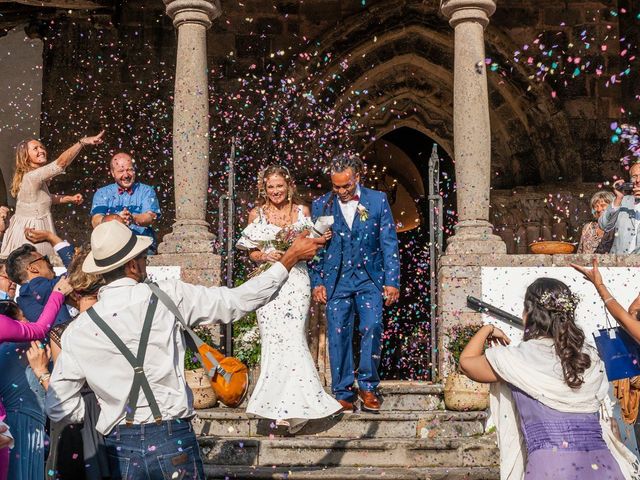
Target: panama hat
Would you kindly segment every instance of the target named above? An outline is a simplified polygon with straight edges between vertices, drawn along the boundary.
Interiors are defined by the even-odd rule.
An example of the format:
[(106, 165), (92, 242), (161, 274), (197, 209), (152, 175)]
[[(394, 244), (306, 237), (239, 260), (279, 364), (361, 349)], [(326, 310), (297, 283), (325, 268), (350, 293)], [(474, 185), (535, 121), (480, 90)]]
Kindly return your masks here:
[(91, 251), (83, 263), (82, 270), (86, 273), (92, 273), (99, 274), (111, 271), (123, 265), (148, 249), (152, 243), (152, 238), (144, 236), (136, 236), (128, 227), (121, 223), (112, 221), (99, 224), (93, 231), (91, 235)]

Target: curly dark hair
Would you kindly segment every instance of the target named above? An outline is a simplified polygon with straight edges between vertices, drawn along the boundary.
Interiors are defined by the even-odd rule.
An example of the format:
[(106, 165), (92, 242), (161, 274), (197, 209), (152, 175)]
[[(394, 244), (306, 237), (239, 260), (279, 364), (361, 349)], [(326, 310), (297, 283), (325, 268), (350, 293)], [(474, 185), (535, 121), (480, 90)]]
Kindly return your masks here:
[(350, 155), (345, 153), (341, 153), (332, 158), (330, 165), (330, 170), (332, 174), (338, 172), (343, 172), (349, 168), (351, 168), (354, 174), (362, 174), (364, 170), (364, 166), (360, 158), (354, 155)]
[(579, 301), (566, 284), (556, 279), (543, 277), (536, 280), (528, 287), (525, 295), (524, 308), (526, 320), (524, 341), (539, 338), (553, 338), (555, 350), (560, 360), (566, 384), (572, 388), (578, 388), (584, 383), (583, 374), (591, 365), (591, 358), (583, 350), (585, 335), (581, 328), (575, 324), (575, 310)]

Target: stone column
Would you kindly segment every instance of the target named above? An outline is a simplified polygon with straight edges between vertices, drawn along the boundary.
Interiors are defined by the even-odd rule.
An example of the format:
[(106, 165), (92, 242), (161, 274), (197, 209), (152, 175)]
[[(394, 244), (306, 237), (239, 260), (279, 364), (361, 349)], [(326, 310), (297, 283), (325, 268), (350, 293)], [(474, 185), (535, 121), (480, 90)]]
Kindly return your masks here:
[(183, 278), (200, 283), (219, 283), (220, 273), (220, 257), (213, 254), (213, 236), (206, 221), (206, 213), (209, 166), (209, 107), (206, 41), (207, 30), (212, 24), (212, 20), (219, 16), (221, 12), (219, 0), (164, 0), (167, 13), (173, 20), (178, 39), (175, 84), (173, 130), (173, 161), (176, 219), (171, 233), (165, 236), (159, 247), (159, 255), (153, 264), (178, 265), (183, 268)]
[(492, 227), (489, 221), (489, 209), (491, 154), (491, 137), (487, 82), (485, 65), (484, 30), (496, 8), (496, 0), (442, 0), (441, 5), (442, 13), (447, 17), (455, 32), (454, 69), (454, 144), (455, 170), (457, 189), (457, 206), (459, 217), (455, 235), (449, 239), (445, 254), (486, 253), (506, 253), (506, 247), (503, 241), (492, 233)]

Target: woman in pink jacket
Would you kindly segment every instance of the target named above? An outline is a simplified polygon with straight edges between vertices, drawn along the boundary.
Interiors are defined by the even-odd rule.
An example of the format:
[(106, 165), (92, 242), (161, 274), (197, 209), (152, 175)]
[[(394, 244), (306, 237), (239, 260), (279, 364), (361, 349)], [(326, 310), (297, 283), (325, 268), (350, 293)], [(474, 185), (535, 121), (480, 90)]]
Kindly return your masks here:
[[(25, 320), (17, 304), (10, 300), (0, 301), (0, 344), (6, 342), (21, 342), (45, 338), (54, 323), (57, 315), (65, 300), (65, 296), (72, 290), (64, 276), (55, 286), (37, 322), (31, 323)], [(9, 463), (9, 447), (0, 449), (0, 480), (6, 480)], [(0, 399), (0, 422), (4, 421), (7, 415)]]

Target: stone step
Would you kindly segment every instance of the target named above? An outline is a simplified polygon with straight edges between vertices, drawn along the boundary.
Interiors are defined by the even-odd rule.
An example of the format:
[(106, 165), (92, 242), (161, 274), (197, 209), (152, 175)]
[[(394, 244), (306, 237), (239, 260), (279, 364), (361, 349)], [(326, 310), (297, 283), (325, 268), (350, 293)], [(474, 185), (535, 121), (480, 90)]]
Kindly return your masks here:
[[(303, 435), (314, 435), (320, 437), (336, 437), (349, 439), (366, 438), (430, 438), (468, 437), (484, 433), (486, 412), (425, 411), (423, 412), (382, 412), (378, 414), (364, 413), (341, 414), (309, 422), (298, 434)], [(197, 434), (207, 436), (248, 438), (278, 434), (272, 421), (248, 416), (242, 409), (210, 409), (208, 410), (199, 410), (192, 423)]]
[(379, 387), (379, 392), (382, 396), (383, 402), (381, 407), (382, 411), (421, 411), (440, 410), (444, 409), (443, 396), (443, 386), (440, 384), (412, 381), (382, 381)]
[[(443, 386), (440, 384), (435, 384), (427, 382), (411, 381), (393, 381), (382, 381), (378, 389), (383, 401), (381, 408), (382, 411), (419, 411), (444, 409), (443, 398)], [(240, 406), (242, 408), (246, 408), (247, 400), (246, 398)], [(330, 394), (330, 388), (328, 385), (325, 390)], [(226, 409), (222, 404), (219, 408)]]
[(375, 438), (348, 440), (336, 438), (302, 437), (290, 438), (234, 439), (209, 437), (199, 438), (204, 463), (218, 465), (265, 466), (287, 467), (292, 466), (342, 466), (367, 467), (494, 467), (499, 457), (495, 434), (472, 438), (426, 439), (406, 439), (402, 438), (384, 439)]
[(227, 465), (205, 465), (205, 471), (208, 480), (234, 480), (245, 479), (268, 480), (389, 480), (500, 480), (499, 467), (466, 467), (446, 468), (442, 467), (422, 468), (391, 468), (357, 467), (254, 467)]

